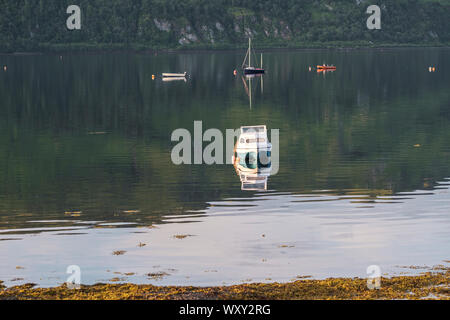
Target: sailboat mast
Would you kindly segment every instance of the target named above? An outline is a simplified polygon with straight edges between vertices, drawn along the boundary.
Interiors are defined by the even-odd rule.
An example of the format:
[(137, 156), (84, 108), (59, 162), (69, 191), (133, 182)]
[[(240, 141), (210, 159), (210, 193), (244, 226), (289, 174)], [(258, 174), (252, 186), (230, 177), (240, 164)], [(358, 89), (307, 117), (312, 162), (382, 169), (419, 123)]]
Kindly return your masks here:
[(251, 67), (251, 38), (249, 38), (249, 50), (248, 48), (249, 56), (249, 67)]
[(247, 58), (248, 56), (249, 60), (249, 64), (248, 67), (250, 67), (251, 61), (251, 54), (250, 49), (251, 41), (249, 37), (249, 47), (246, 53), (242, 66), (242, 68), (244, 68), (246, 64)]
[[(262, 95), (264, 91), (264, 87), (263, 76), (261, 76), (261, 93)], [(263, 55), (261, 52), (261, 68), (263, 68)]]

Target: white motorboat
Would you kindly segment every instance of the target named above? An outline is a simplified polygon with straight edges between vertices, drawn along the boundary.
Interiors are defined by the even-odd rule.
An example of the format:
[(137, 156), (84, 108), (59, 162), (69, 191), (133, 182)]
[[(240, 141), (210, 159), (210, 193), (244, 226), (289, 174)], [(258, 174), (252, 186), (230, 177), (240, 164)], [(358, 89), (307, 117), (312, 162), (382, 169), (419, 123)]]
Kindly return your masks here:
[(232, 160), (237, 173), (240, 177), (242, 190), (255, 190), (253, 191), (267, 190), (267, 182), (271, 172), (271, 160), (272, 144), (269, 142), (267, 134), (267, 129), (265, 125), (259, 126), (245, 126), (241, 127), (240, 135), (236, 144)]

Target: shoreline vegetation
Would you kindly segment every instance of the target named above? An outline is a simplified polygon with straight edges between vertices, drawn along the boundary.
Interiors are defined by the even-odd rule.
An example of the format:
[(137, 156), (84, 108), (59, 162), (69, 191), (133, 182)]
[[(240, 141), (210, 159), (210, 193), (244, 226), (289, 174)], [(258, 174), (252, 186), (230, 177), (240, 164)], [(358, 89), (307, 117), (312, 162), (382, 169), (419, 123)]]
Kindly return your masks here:
[[(245, 50), (247, 47), (241, 44), (228, 44), (224, 43), (218, 44), (193, 44), (185, 46), (148, 46), (144, 44), (137, 43), (133, 44), (119, 43), (78, 43), (56, 44), (45, 43), (38, 46), (37, 50), (23, 51), (3, 52), (3, 54), (36, 54), (74, 52), (104, 52), (125, 51), (148, 52), (167, 52), (198, 51), (203, 50), (208, 51)], [(333, 49), (341, 50), (364, 49), (374, 49), (387, 48), (391, 49), (398, 48), (450, 48), (450, 43), (443, 43), (439, 42), (433, 43), (372, 43), (364, 41), (356, 42), (337, 42), (291, 43), (260, 44), (256, 49), (261, 50), (283, 50), (287, 49), (300, 50)]]
[(69, 289), (65, 284), (58, 287), (48, 288), (36, 288), (34, 284), (27, 284), (7, 288), (0, 283), (0, 300), (143, 300), (284, 300), (362, 300), (406, 299), (410, 300), (425, 299), (431, 299), (450, 300), (450, 268), (443, 266), (438, 266), (427, 272), (412, 276), (396, 276), (388, 278), (381, 277), (381, 288), (370, 290), (367, 286), (367, 279), (355, 278), (331, 278), (323, 280), (304, 279), (288, 283), (257, 283), (228, 286), (206, 287), (187, 287), (126, 284), (97, 284), (90, 286), (82, 285), (80, 289)]
[[(212, 45), (204, 44), (184, 46), (169, 47), (165, 46), (154, 46), (150, 47), (142, 44), (105, 44), (74, 43), (70, 44), (42, 44), (37, 50), (25, 51), (6, 52), (0, 53), (0, 55), (22, 55), (45, 54), (78, 53), (107, 53), (120, 52), (157, 53), (174, 52), (223, 51), (246, 50), (245, 46), (233, 44), (222, 44)], [(363, 42), (354, 43), (346, 42), (327, 42), (325, 43), (297, 44), (293, 43), (266, 45), (261, 45), (256, 49), (265, 51), (276, 50), (347, 50), (370, 49), (387, 49), (410, 48), (450, 48), (450, 43), (390, 43), (378, 44)]]

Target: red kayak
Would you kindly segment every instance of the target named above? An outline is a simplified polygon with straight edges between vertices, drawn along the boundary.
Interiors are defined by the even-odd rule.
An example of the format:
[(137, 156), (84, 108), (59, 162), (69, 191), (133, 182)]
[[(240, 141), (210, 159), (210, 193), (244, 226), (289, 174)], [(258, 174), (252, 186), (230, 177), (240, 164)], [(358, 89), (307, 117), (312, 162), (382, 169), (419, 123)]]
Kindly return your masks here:
[(322, 65), (318, 65), (317, 67), (318, 71), (319, 69), (322, 70), (336, 70), (336, 67), (334, 66)]

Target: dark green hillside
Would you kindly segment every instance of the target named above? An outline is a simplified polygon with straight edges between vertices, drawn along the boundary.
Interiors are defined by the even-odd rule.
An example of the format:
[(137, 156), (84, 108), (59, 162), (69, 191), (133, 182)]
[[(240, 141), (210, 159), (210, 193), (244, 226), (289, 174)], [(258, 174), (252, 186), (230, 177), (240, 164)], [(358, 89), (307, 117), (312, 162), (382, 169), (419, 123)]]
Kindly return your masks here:
[[(0, 52), (31, 51), (48, 49), (111, 48), (135, 48), (139, 49), (193, 47), (213, 47), (220, 48), (245, 46), (245, 39), (249, 36), (253, 37), (259, 46), (272, 47), (350, 46), (369, 45), (447, 45), (450, 41), (450, 0), (344, 0), (338, 1), (316, 0), (95, 0), (0, 0)], [(78, 4), (82, 12), (82, 30), (67, 31), (66, 22), (68, 15), (66, 9), (69, 4)], [(370, 4), (378, 4), (382, 10), (382, 30), (368, 30), (366, 26), (367, 15), (366, 10)]]

